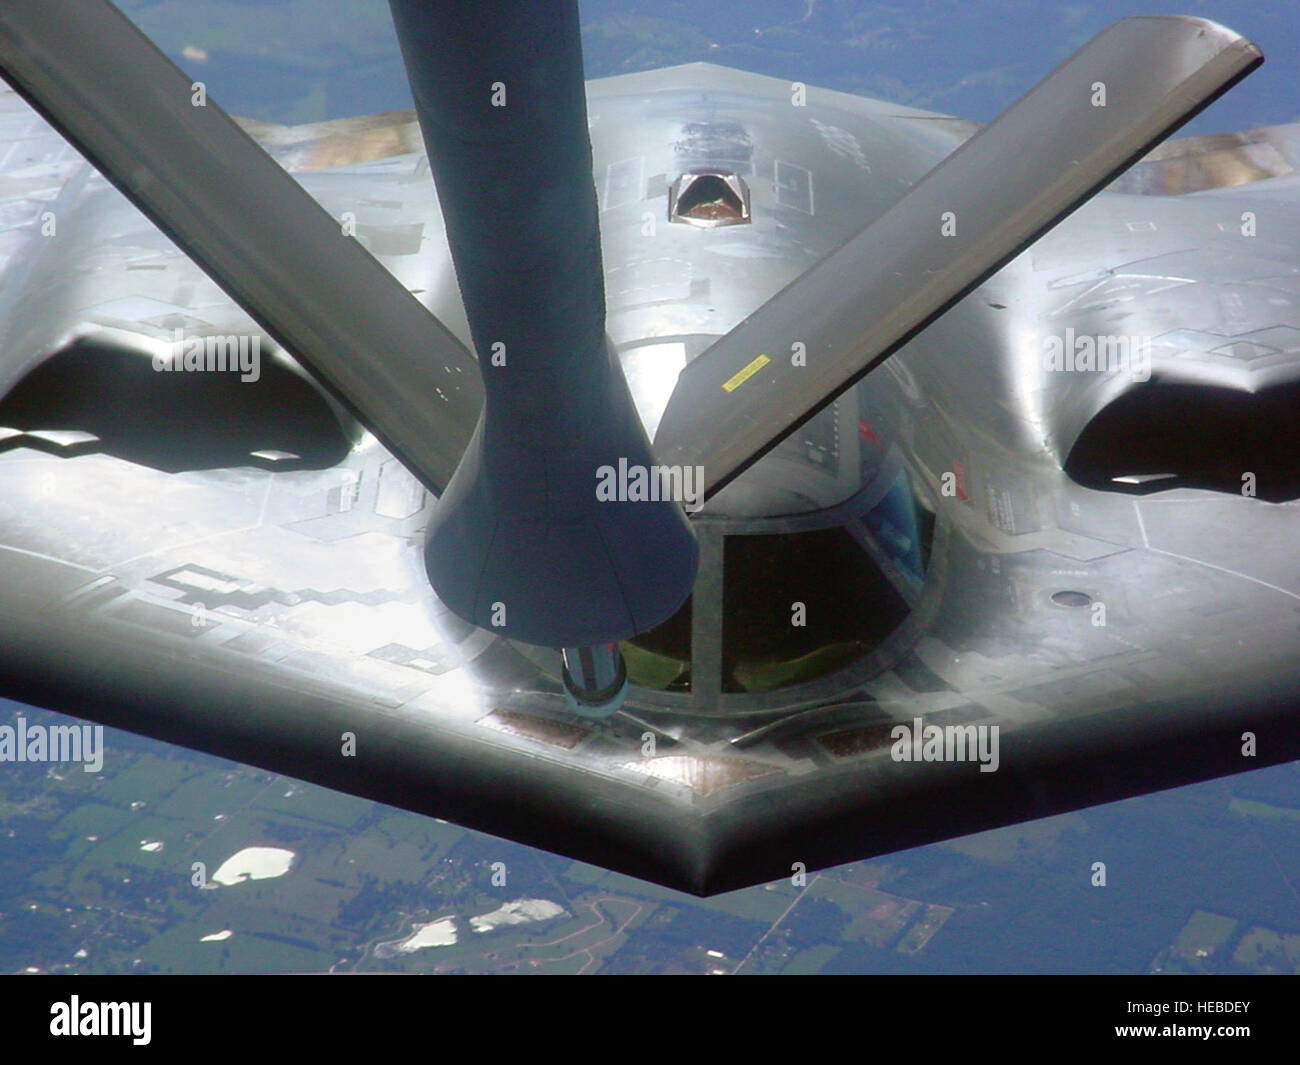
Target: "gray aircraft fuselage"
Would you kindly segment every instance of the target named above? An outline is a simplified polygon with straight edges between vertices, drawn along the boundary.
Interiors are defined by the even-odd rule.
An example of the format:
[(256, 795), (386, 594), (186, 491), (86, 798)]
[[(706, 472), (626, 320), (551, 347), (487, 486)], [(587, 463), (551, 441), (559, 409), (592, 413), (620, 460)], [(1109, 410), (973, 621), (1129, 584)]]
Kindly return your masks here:
[[(572, 717), (560, 691), (558, 653), (504, 640), (453, 617), (430, 592), (420, 560), (421, 532), (437, 502), (386, 452), (282, 358), (267, 355), (262, 381), (230, 390), (213, 375), (173, 375), (193, 391), (167, 395), (150, 364), (175, 333), (247, 335), (258, 329), (112, 189), (54, 142), (4, 206), (15, 225), (38, 222), (37, 188), (60, 185), (67, 241), (12, 243), (0, 309), (9, 328), (0, 388), (0, 678), (15, 697), (304, 777), (694, 890), (710, 891), (1061, 809), (1209, 774), (1184, 758), (1183, 732), (1229, 747), (1247, 729), (1275, 738), (1294, 723), (1300, 587), (1286, 457), (1253, 455), (1249, 435), (1223, 440), (1215, 463), (1166, 471), (1132, 423), (1174, 433), (1192, 396), (1207, 424), (1247, 425), (1300, 378), (1300, 210), (1292, 177), (1180, 196), (1102, 192), (780, 444), (692, 516), (702, 560), (690, 607), (667, 631), (625, 646), (634, 683), (624, 710), (602, 725)], [(797, 103), (790, 83), (699, 64), (590, 82), (588, 108), (604, 256), (608, 332), (651, 436), (683, 366), (895, 201), (974, 130), (968, 122), (809, 87)], [(358, 238), (462, 340), (468, 337), (434, 192), (407, 116), (392, 116), (382, 134), (406, 150), (378, 153), (340, 132), (260, 135), (330, 213), (354, 212)], [(1000, 729), (1000, 770), (891, 758), (892, 729), (915, 722)], [(670, 189), (685, 175), (701, 173), (747, 192), (748, 220), (710, 227), (670, 220)], [(91, 425), (72, 392), (91, 359), (120, 368), (101, 396), (138, 397), (140, 424)], [(1075, 779), (1069, 759), (1113, 756), (1113, 781)], [(62, 362), (59, 390), (21, 387)], [(340, 761), (339, 736), (356, 733), (360, 756)], [(7, 133), (34, 121), (10, 99)], [(1268, 758), (1294, 757), (1294, 739), (1275, 741)], [(1075, 471), (1070, 456), (1085, 438), (1088, 459)]]

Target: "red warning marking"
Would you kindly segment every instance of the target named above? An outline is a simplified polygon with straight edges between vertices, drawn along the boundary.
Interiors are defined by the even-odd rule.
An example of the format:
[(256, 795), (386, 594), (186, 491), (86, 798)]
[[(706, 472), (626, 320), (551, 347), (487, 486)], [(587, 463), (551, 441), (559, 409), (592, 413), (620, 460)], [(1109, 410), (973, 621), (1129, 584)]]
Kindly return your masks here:
[(858, 422), (858, 435), (862, 439), (878, 445), (880, 442), (874, 431), (866, 419), (860, 418)]
[(951, 464), (955, 479), (955, 496), (960, 501), (968, 501), (969, 498), (965, 489), (965, 477), (963, 464), (955, 461)]

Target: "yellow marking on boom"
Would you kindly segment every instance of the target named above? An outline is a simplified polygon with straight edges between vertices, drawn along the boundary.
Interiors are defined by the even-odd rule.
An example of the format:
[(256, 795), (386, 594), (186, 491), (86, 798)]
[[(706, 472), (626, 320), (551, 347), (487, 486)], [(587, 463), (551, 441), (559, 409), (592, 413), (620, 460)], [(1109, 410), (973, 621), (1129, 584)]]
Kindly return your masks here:
[(724, 392), (732, 392), (770, 362), (770, 360), (766, 354), (761, 354), (726, 381), (723, 385)]

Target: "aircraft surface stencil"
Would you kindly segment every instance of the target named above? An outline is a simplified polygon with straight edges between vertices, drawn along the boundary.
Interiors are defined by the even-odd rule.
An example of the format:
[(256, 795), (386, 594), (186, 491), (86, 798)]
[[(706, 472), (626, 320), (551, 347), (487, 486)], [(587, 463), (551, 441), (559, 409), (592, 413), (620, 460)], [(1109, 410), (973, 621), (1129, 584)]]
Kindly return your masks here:
[(289, 127), (235, 119), (105, 0), (4, 0), (0, 19), (0, 285), (0, 695), (427, 814), (701, 896), (1300, 757), (1300, 510), (1300, 126), (1169, 139), (1263, 61), (1256, 44), (1201, 17), (1127, 17), (1101, 31), (989, 124), (700, 62), (585, 81), (577, 2), (390, 2), (416, 110)]

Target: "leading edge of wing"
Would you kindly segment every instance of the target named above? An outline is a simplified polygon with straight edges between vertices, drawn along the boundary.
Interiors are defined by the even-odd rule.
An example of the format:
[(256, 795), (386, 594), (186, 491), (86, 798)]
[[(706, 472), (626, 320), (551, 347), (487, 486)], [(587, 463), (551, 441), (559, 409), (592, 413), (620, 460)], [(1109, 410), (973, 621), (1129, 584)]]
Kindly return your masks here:
[[(1300, 758), (1300, 668), (1271, 684), (1240, 682), (1219, 691), (1128, 706), (1119, 725), (1114, 714), (1100, 713), (1010, 731), (1001, 738), (996, 771), (983, 773), (975, 762), (896, 761), (886, 734), (899, 723), (874, 718), (838, 729), (875, 731), (881, 745), (871, 758), (848, 761), (804, 777), (752, 781), (725, 794), (686, 794), (648, 776), (634, 783), (612, 778), (607, 771), (582, 772), (545, 742), (508, 742), (432, 720), (411, 707), (382, 706), (361, 694), (313, 689), (301, 679), (184, 660), (157, 647), (132, 651), (92, 633), (69, 641), (66, 629), (44, 618), (19, 625), (0, 615), (0, 688), (7, 696), (459, 824), (695, 894), (708, 895), (787, 877), (797, 868), (815, 869)], [(1256, 757), (1243, 756), (1243, 733), (1259, 737)], [(355, 757), (341, 754), (347, 735), (355, 736)], [(800, 738), (787, 730), (783, 743)]]

